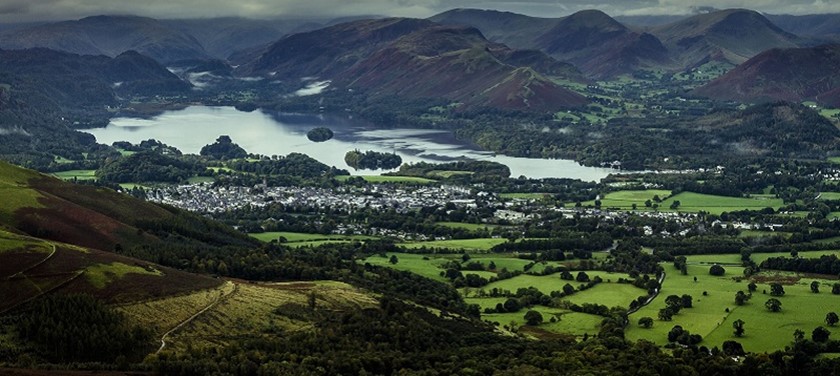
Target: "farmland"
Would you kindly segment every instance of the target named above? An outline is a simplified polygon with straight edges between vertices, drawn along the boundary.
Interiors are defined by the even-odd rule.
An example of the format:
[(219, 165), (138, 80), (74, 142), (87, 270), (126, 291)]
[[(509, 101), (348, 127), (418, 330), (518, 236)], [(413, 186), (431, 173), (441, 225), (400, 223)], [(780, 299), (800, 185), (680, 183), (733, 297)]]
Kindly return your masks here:
[(335, 178), (342, 183), (352, 177), (359, 177), (370, 183), (394, 183), (417, 184), (427, 184), (435, 182), (435, 180), (420, 177), (385, 175), (366, 175), (354, 176), (342, 175)]
[[(630, 316), (630, 324), (627, 330), (627, 337), (634, 340), (644, 339), (663, 345), (667, 343), (667, 334), (674, 325), (679, 325), (693, 334), (699, 334), (704, 338), (700, 345), (720, 347), (725, 340), (736, 340), (743, 344), (745, 350), (756, 352), (770, 351), (781, 348), (790, 343), (796, 328), (808, 333), (817, 326), (823, 325), (826, 313), (837, 309), (830, 301), (840, 302), (840, 297), (824, 292), (817, 294), (810, 292), (809, 285), (813, 279), (803, 278), (785, 279), (785, 295), (778, 298), (782, 303), (782, 312), (772, 313), (765, 308), (764, 304), (771, 296), (764, 291), (770, 291), (769, 282), (792, 275), (773, 273), (759, 275), (762, 279), (751, 299), (741, 307), (735, 304), (734, 298), (737, 291), (747, 291), (748, 280), (737, 281), (737, 277), (743, 276), (743, 268), (727, 266), (725, 275), (719, 277), (708, 275), (709, 266), (687, 265), (688, 275), (682, 275), (670, 265), (663, 265), (668, 273), (660, 293), (652, 303)], [(694, 299), (692, 308), (684, 308), (670, 321), (657, 320), (659, 309), (664, 308), (664, 300), (668, 295), (691, 295)], [(746, 334), (739, 339), (733, 335), (732, 322), (740, 319), (745, 322)], [(642, 317), (653, 317), (655, 321), (651, 329), (642, 328), (635, 324)], [(820, 281), (824, 283), (834, 283), (827, 281)]]
[[(652, 204), (658, 204), (657, 210), (664, 211), (676, 211), (670, 207), (676, 200), (680, 203), (676, 210), (680, 212), (698, 212), (702, 211), (712, 214), (742, 210), (757, 210), (769, 207), (777, 209), (783, 205), (782, 200), (772, 195), (759, 194), (748, 197), (732, 197), (712, 195), (689, 192), (681, 192), (672, 196), (670, 191), (662, 190), (628, 190), (608, 193), (600, 199), (602, 208), (615, 208), (625, 210), (631, 210), (634, 204), (638, 210), (652, 210)], [(582, 203), (583, 206), (595, 206), (595, 200)], [(651, 200), (651, 208), (645, 205), (647, 200)], [(655, 197), (659, 198), (662, 202), (656, 203)]]

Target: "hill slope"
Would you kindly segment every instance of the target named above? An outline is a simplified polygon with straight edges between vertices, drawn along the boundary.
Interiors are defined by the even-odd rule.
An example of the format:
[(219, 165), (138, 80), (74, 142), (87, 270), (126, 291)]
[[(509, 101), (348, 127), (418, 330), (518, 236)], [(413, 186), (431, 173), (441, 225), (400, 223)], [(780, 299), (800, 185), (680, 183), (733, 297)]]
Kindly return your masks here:
[(292, 35), (281, 40), (270, 47), (257, 59), (239, 69), (240, 74), (252, 75), (256, 74), (288, 79), (318, 77), (323, 80), (332, 80), (334, 87), (363, 90), (375, 96), (397, 96), (405, 98), (433, 98), (442, 97), (465, 104), (464, 108), (491, 107), (521, 110), (549, 111), (586, 104), (585, 98), (555, 84), (542, 74), (557, 76), (572, 80), (583, 80), (575, 69), (536, 51), (522, 52), (512, 50), (503, 45), (488, 42), (478, 30), (472, 28), (441, 26), (426, 20), (392, 18), (388, 19), (356, 21), (310, 32)]
[(695, 90), (695, 94), (722, 100), (732, 100), (746, 102), (776, 101), (780, 100), (798, 102), (805, 100), (813, 100), (823, 104), (836, 107), (840, 106), (840, 78), (837, 74), (840, 69), (840, 44), (805, 48), (775, 49), (760, 54), (737, 67), (728, 73), (706, 85)]
[(673, 59), (686, 68), (693, 68), (709, 61), (717, 61), (737, 65), (762, 52), (772, 48), (795, 47), (805, 42), (800, 38), (784, 31), (757, 12), (741, 9), (730, 9), (690, 17), (670, 24), (654, 28), (652, 32), (667, 46)]
[(160, 62), (165, 63), (188, 59), (205, 59), (210, 57), (198, 40), (186, 33), (171, 27), (155, 19), (131, 16), (95, 16), (73, 21), (69, 21), (39, 25), (28, 28), (5, 31), (0, 36), (0, 49), (23, 49), (39, 47), (86, 55), (103, 55), (114, 57), (130, 50), (135, 50)]
[(216, 223), (176, 209), (171, 210), (106, 189), (69, 183), (0, 161), (0, 188), (6, 204), (0, 209), (0, 224), (34, 237), (107, 251), (139, 245), (156, 246), (168, 241), (184, 244), (202, 244), (206, 246), (231, 245), (252, 245), (256, 243), (243, 234)]

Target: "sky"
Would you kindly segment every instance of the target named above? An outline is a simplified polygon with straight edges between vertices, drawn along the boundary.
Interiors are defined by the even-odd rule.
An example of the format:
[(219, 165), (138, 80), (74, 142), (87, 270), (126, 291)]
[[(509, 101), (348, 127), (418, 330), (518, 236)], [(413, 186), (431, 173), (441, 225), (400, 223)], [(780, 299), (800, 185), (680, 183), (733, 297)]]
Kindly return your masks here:
[(795, 14), (840, 13), (840, 0), (600, 0), (528, 0), (524, 1), (508, 0), (139, 0), (0, 0), (0, 19), (1, 23), (76, 19), (93, 15), (137, 15), (158, 18), (203, 18), (225, 16), (238, 16), (252, 18), (326, 18), (360, 15), (376, 15), (418, 17), (427, 17), (452, 8), (471, 8), (503, 10), (535, 16), (560, 17), (585, 9), (599, 9), (613, 16), (626, 15), (648, 15), (691, 14), (700, 8), (746, 8), (772, 14)]

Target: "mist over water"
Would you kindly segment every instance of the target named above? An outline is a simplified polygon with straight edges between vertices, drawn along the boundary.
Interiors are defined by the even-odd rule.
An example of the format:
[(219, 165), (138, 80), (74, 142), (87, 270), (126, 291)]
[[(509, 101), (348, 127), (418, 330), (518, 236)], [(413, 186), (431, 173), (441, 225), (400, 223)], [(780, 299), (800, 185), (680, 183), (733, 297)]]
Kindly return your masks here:
[[(267, 155), (286, 155), (293, 152), (304, 153), (328, 165), (346, 169), (357, 176), (379, 174), (386, 171), (354, 170), (344, 162), (344, 154), (349, 150), (394, 152), (401, 156), (404, 162), (444, 162), (464, 159), (489, 160), (505, 164), (510, 168), (512, 176), (570, 178), (592, 181), (600, 180), (616, 170), (581, 166), (572, 160), (543, 159), (510, 157), (481, 150), (473, 145), (455, 138), (451, 132), (438, 130), (397, 128), (385, 129), (345, 117), (311, 114), (272, 113), (259, 111), (242, 112), (230, 107), (193, 106), (182, 110), (168, 111), (151, 119), (114, 118), (107, 127), (84, 130), (95, 136), (98, 142), (108, 144), (118, 141), (126, 141), (136, 144), (144, 140), (154, 139), (175, 147), (185, 153), (198, 154), (203, 146), (212, 143), (221, 135), (228, 135), (248, 152)], [(321, 143), (310, 142), (306, 136), (307, 131), (319, 126), (329, 127), (334, 133), (334, 139)]]

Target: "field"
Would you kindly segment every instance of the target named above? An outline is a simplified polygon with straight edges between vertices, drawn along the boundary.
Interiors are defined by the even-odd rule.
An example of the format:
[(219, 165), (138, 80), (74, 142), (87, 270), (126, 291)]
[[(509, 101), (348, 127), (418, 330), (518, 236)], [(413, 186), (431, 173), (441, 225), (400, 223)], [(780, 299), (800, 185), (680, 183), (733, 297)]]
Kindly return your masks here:
[[(682, 192), (670, 197), (671, 192), (664, 190), (629, 190), (607, 193), (601, 200), (601, 208), (614, 208), (627, 210), (632, 209), (632, 205), (636, 204), (638, 210), (653, 210), (643, 205), (647, 199), (653, 200), (654, 195), (658, 195), (663, 200), (659, 205), (658, 211), (673, 211), (669, 206), (675, 201), (681, 201), (677, 211), (684, 212), (696, 212), (703, 211), (713, 214), (746, 209), (757, 210), (767, 207), (778, 209), (783, 205), (782, 200), (770, 195), (754, 195), (748, 198), (742, 197), (731, 197), (711, 195), (689, 192)], [(583, 206), (594, 206), (594, 200), (582, 203)]]
[(397, 183), (420, 184), (427, 184), (436, 182), (435, 180), (418, 177), (402, 176), (380, 175), (367, 175), (351, 176), (344, 175), (340, 176), (336, 176), (336, 180), (343, 182), (352, 177), (361, 177), (366, 181), (372, 183)]
[(95, 174), (96, 170), (71, 170), (67, 171), (56, 172), (52, 174), (52, 175), (60, 179), (65, 180), (71, 180), (75, 179), (80, 180), (92, 180), (96, 179)]
[[(622, 190), (624, 191), (609, 192), (600, 199), (602, 208), (607, 208), (632, 209), (632, 205), (636, 204), (639, 210), (645, 210), (645, 201), (649, 200), (653, 201), (654, 196), (658, 196), (662, 199), (671, 195), (671, 191), (665, 190)], [(581, 203), (584, 206), (594, 206), (594, 200)]]
[[(760, 352), (777, 350), (791, 343), (795, 328), (809, 333), (817, 326), (824, 325), (825, 314), (830, 311), (836, 311), (840, 298), (824, 291), (819, 294), (811, 293), (808, 286), (813, 279), (802, 279), (785, 286), (786, 294), (778, 299), (782, 302), (782, 312), (772, 313), (763, 306), (771, 296), (762, 292), (769, 289), (768, 283), (778, 275), (765, 275), (756, 292), (747, 304), (738, 307), (733, 301), (736, 291), (747, 291), (747, 279), (737, 283), (732, 277), (743, 276), (743, 268), (726, 266), (726, 275), (719, 277), (708, 275), (708, 266), (688, 265), (688, 275), (683, 276), (669, 264), (663, 264), (667, 274), (661, 293), (652, 303), (630, 316), (630, 324), (627, 331), (627, 338), (632, 340), (645, 339), (663, 345), (667, 343), (667, 333), (674, 325), (680, 325), (693, 334), (700, 334), (704, 339), (701, 345), (720, 347), (723, 341), (736, 340), (743, 344), (746, 351)], [(693, 297), (693, 308), (684, 309), (669, 322), (661, 321), (657, 318), (659, 309), (663, 308), (665, 296), (688, 294)], [(746, 334), (739, 339), (733, 335), (732, 322), (739, 319), (745, 322)], [(654, 317), (654, 326), (650, 329), (640, 328), (636, 323), (640, 317)], [(779, 276), (786, 277), (792, 276), (788, 273)]]
[(430, 248), (461, 249), (472, 251), (488, 251), (494, 246), (505, 242), (508, 240), (501, 238), (479, 238), (477, 239), (460, 239), (433, 241), (411, 242), (400, 244), (403, 247), (407, 249)]
[(782, 200), (774, 197), (773, 195), (754, 195), (749, 198), (728, 197), (702, 194), (690, 192), (682, 192), (664, 201), (659, 208), (669, 208), (672, 202), (676, 200), (680, 200), (680, 205), (678, 211), (692, 212), (705, 211), (712, 214), (718, 214), (725, 212), (748, 209), (753, 210), (758, 210), (768, 207), (776, 209), (780, 208), (783, 204)]
[[(823, 250), (819, 251), (804, 251), (798, 253), (798, 257), (803, 258), (818, 258), (824, 255), (834, 255), (840, 257), (840, 250)], [(751, 255), (751, 258), (755, 263), (760, 265), (761, 263), (769, 258), (774, 257), (791, 257), (790, 252), (783, 252), (781, 253), (755, 253)]]
[(317, 234), (290, 232), (267, 232), (261, 233), (248, 234), (252, 237), (264, 242), (269, 242), (277, 239), (282, 236), (286, 239), (286, 244), (292, 246), (296, 246), (311, 245), (320, 243), (354, 241), (357, 240), (361, 241), (376, 239), (375, 237), (360, 235)]

